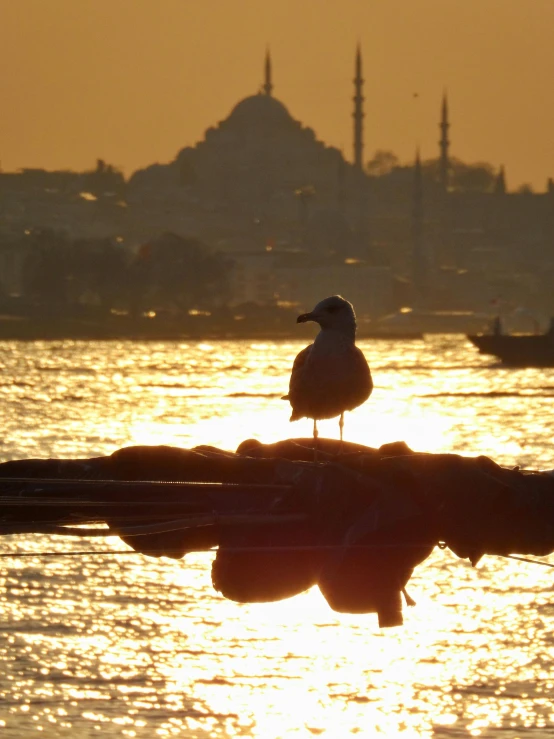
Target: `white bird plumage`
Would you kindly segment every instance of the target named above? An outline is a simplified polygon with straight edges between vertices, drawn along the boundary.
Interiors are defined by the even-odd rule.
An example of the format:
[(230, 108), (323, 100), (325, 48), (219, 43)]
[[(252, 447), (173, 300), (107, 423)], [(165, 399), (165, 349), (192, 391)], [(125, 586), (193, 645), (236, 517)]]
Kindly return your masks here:
[(371, 373), (364, 354), (355, 344), (356, 320), (353, 305), (340, 296), (336, 295), (321, 300), (310, 313), (300, 315), (297, 319), (298, 323), (313, 321), (319, 324), (320, 330), (313, 343), (301, 351), (295, 359), (290, 379), (289, 392), (283, 399), (289, 400), (292, 407), (291, 421), (306, 417), (314, 420), (314, 437), (317, 438), (317, 420), (339, 417), (340, 437), (342, 442), (345, 411), (352, 410), (368, 400), (373, 388)]

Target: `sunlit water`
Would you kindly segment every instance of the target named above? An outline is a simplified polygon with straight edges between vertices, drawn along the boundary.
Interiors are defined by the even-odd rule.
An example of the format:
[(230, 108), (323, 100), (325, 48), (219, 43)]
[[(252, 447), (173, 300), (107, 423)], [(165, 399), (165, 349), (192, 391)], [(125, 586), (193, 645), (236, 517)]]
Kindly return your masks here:
[[(547, 737), (554, 733), (554, 634), (553, 570), (487, 556), (476, 569), (440, 550), (416, 570), (409, 589), (418, 606), (405, 612), (405, 626), (379, 631), (375, 615), (340, 615), (332, 612), (316, 589), (278, 604), (239, 605), (223, 599), (210, 587), (211, 554), (188, 555), (184, 562), (133, 556), (40, 557), (40, 550), (129, 550), (116, 538), (87, 542), (43, 536), (19, 536), (0, 539), (0, 552), (37, 552), (37, 557), (0, 560), (0, 737), (10, 739), (39, 735), (51, 737), (253, 737), (260, 739), (323, 737)], [(265, 441), (311, 434), (310, 421), (288, 422), (288, 404), (278, 399), (287, 389), (289, 370), (301, 343), (255, 343), (246, 341), (201, 343), (45, 342), (0, 344), (1, 459), (95, 456), (132, 444), (166, 444), (188, 447), (206, 443), (230, 449), (249, 436)], [(502, 370), (459, 337), (435, 337), (422, 342), (360, 342), (371, 363), (376, 386), (369, 403), (346, 417), (346, 438), (374, 446), (403, 438), (415, 450), (487, 454), (502, 464), (554, 468), (551, 423), (554, 389), (554, 370)], [(322, 422), (321, 434), (337, 437), (337, 421)]]

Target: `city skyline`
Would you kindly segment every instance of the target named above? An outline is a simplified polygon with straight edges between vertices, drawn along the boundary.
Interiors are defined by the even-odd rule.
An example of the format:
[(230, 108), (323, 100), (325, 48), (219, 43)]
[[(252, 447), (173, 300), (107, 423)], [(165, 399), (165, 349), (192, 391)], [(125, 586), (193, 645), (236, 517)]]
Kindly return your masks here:
[(554, 171), (554, 95), (543, 94), (554, 59), (554, 49), (547, 42), (549, 23), (554, 20), (554, 5), (538, 0), (530, 7), (520, 0), (452, 0), (447, 7), (433, 0), (420, 0), (416, 8), (401, 0), (371, 3), (349, 0), (339, 8), (319, 8), (315, 18), (308, 18), (313, 2), (298, 7), (287, 1), (277, 6), (244, 1), (232, 11), (224, 2), (211, 3), (212, 11), (178, 0), (165, 0), (163, 13), (141, 0), (75, 4), (68, 0), (52, 0), (47, 5), (29, 0), (24, 9), (6, 3), (0, 58), (5, 71), (1, 85), (0, 160), (5, 171), (28, 167), (88, 169), (99, 156), (123, 169), (126, 175), (155, 161), (169, 162), (180, 148), (197, 143), (206, 129), (226, 117), (237, 101), (259, 90), (263, 81), (260, 62), (267, 47), (272, 50), (274, 95), (287, 106), (294, 118), (313, 128), (320, 139), (343, 150), (348, 159), (352, 159), (352, 62), (358, 42), (364, 59), (365, 120), (364, 125), (365, 162), (378, 149), (391, 149), (404, 161), (411, 161), (417, 144), (424, 159), (438, 156), (437, 110), (445, 88), (449, 91), (451, 155), (469, 161), (488, 161), (496, 167), (505, 166), (509, 188), (528, 182), (540, 192)]

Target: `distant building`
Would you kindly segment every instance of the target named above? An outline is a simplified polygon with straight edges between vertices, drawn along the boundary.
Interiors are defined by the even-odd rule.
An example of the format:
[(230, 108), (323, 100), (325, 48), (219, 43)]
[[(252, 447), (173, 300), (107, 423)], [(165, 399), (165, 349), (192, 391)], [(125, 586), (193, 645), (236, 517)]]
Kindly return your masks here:
[(359, 316), (377, 318), (395, 309), (394, 282), (391, 270), (385, 266), (375, 266), (357, 259), (316, 261), (306, 253), (268, 251), (258, 252), (247, 251), (232, 253), (234, 265), (231, 288), (232, 298), (231, 303), (236, 305), (247, 302), (291, 304), (296, 305), (303, 310), (307, 310), (321, 299), (321, 295), (343, 294), (354, 303)]
[[(351, 162), (340, 151), (318, 139), (313, 130), (296, 119), (275, 95), (271, 56), (266, 54), (260, 91), (237, 102), (227, 117), (207, 129), (201, 141), (180, 150), (170, 163), (155, 163), (134, 173), (126, 183), (117, 171), (99, 159), (95, 169), (82, 173), (35, 170), (0, 174), (0, 238), (14, 243), (26, 232), (41, 227), (63, 232), (70, 237), (110, 237), (132, 249), (167, 231), (200, 241), (229, 255), (234, 263), (233, 302), (297, 302), (307, 305), (324, 292), (340, 292), (357, 301), (357, 309), (375, 316), (409, 302), (423, 307), (462, 310), (482, 309), (500, 290), (514, 301), (554, 313), (554, 295), (550, 288), (554, 271), (554, 185), (550, 179), (546, 193), (509, 192), (504, 169), (465, 166), (452, 155), (450, 111), (446, 91), (440, 104), (438, 151), (433, 161), (418, 158), (414, 166), (391, 166), (388, 171), (370, 175), (364, 156), (367, 148), (363, 130), (366, 117), (361, 47), (355, 50), (352, 105), (343, 114), (352, 119)], [(4, 253), (5, 272), (12, 274), (22, 258)]]
[[(202, 141), (179, 152), (174, 161), (166, 165), (157, 164), (136, 172), (129, 181), (129, 199), (131, 206), (145, 202), (160, 203), (160, 212), (170, 204), (177, 210), (196, 210), (199, 223), (211, 220), (214, 231), (219, 228), (222, 241), (239, 232), (244, 232), (244, 247), (263, 247), (268, 240), (288, 245), (302, 246), (303, 230), (314, 208), (340, 213), (355, 230), (360, 221), (358, 191), (360, 186), (361, 152), (361, 97), (356, 94), (356, 149), (358, 158), (355, 164), (347, 162), (340, 151), (317, 139), (313, 130), (294, 119), (284, 104), (272, 95), (271, 59), (267, 56), (265, 66), (265, 81), (260, 92), (238, 102), (227, 117), (215, 126), (208, 128)], [(356, 90), (361, 86), (361, 58), (359, 50), (356, 65)]]

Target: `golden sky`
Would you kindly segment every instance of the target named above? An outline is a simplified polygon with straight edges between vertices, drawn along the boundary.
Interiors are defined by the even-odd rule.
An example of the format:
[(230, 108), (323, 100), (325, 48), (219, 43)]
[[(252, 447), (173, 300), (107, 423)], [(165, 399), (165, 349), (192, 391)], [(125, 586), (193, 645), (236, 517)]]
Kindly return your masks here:
[(0, 0), (0, 159), (3, 170), (32, 167), (85, 169), (93, 167), (97, 156), (123, 168), (126, 174), (153, 162), (171, 160), (179, 149), (200, 139), (205, 128), (224, 118), (239, 99), (257, 91), (262, 81), (264, 48), (269, 44), (273, 60), (275, 95), (286, 104), (293, 116), (315, 129), (318, 137), (351, 155), (353, 60), (357, 41), (361, 44), (366, 84), (365, 159), (377, 149), (393, 149), (404, 161), (412, 158), (418, 143), (424, 158), (437, 155), (439, 102), (444, 88), (448, 90), (451, 115), (452, 154), (468, 161), (484, 160), (505, 165), (509, 188), (528, 182), (543, 191), (547, 176), (554, 176), (554, 0)]

